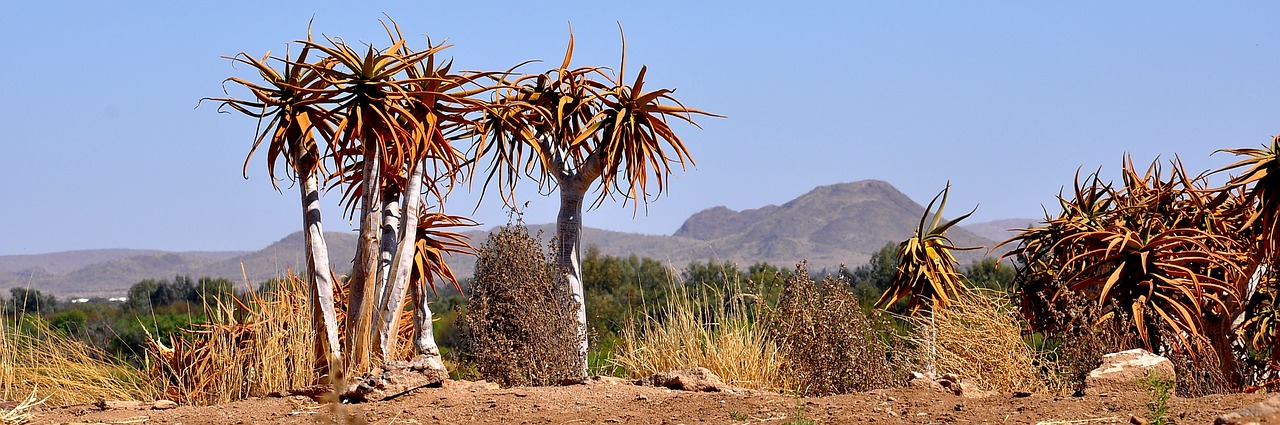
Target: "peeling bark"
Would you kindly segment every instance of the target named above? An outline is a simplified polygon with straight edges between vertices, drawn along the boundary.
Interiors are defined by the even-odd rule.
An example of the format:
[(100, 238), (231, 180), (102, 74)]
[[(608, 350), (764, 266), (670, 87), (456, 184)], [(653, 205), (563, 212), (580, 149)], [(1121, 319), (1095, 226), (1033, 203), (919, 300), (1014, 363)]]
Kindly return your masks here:
[(418, 352), (424, 356), (429, 367), (439, 370), (447, 370), (444, 364), (436, 342), (434, 338), (432, 316), (426, 298), (426, 290), (424, 281), (412, 282), (412, 297), (415, 301), (413, 318), (415, 331), (414, 336), (414, 345)]
[[(400, 246), (402, 231), (401, 226), (403, 209), (400, 204), (401, 195), (394, 185), (387, 185), (382, 194), (382, 219), (378, 268), (378, 283), (376, 287), (375, 301), (379, 302), (379, 307), (384, 303), (385, 293), (388, 287), (392, 265), (395, 260), (397, 250)], [(372, 337), (377, 340), (376, 332)]]
[(362, 374), (370, 369), (370, 351), (373, 315), (376, 310), (376, 293), (381, 213), (377, 209), (381, 207), (381, 154), (375, 149), (367, 149), (364, 158), (364, 189), (362, 198), (360, 231), (352, 273), (349, 279), (350, 287), (348, 298), (347, 335), (347, 360), (348, 372), (354, 375)]
[(342, 358), (339, 341), (334, 295), (334, 284), (321, 222), (320, 197), (318, 186), (318, 178), (313, 172), (299, 179), (303, 212), (306, 261), (308, 266), (307, 274), (310, 306), (312, 318), (312, 325), (317, 334), (315, 340), (315, 355), (322, 374), (336, 368), (342, 370)]
[[(424, 172), (425, 164), (421, 162), (414, 166), (405, 189), (403, 199), (403, 225), (397, 238), (398, 246), (394, 247), (394, 257), (388, 268), (385, 290), (381, 299), (377, 332), (374, 336), (375, 346), (375, 357), (384, 363), (391, 361), (397, 344), (400, 313), (404, 306), (404, 299), (408, 288), (407, 284), (413, 265), (413, 260), (416, 253), (416, 237), (422, 177)], [(426, 310), (427, 326), (430, 326), (430, 311)], [(415, 294), (415, 302), (425, 305), (425, 299), (419, 301)], [(383, 246), (388, 245), (384, 239)], [(432, 338), (431, 345), (435, 345)]]
[(581, 363), (582, 376), (587, 376), (587, 368), (588, 342), (586, 336), (587, 327), (586, 312), (580, 255), (583, 203), (587, 185), (579, 178), (571, 176), (560, 178), (559, 185), (561, 204), (557, 220), (557, 262), (573, 301), (577, 303), (578, 343), (578, 357)]

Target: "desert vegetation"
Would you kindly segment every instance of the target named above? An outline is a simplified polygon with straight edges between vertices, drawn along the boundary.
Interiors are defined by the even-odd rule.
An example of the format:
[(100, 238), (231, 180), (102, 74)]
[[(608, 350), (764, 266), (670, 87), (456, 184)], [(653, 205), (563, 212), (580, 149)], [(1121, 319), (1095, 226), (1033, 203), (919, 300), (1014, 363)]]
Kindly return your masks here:
[[(1140, 168), (1124, 157), (1118, 182), (1106, 181), (1100, 171), (1077, 177), (1051, 214), (1008, 241), (1006, 258), (959, 264), (955, 245), (946, 233), (974, 212), (945, 218), (950, 183), (927, 205), (914, 232), (882, 248), (864, 265), (811, 274), (802, 258), (795, 265), (694, 263), (678, 270), (651, 258), (607, 256), (581, 244), (582, 210), (618, 197), (635, 208), (666, 190), (672, 170), (694, 162), (669, 120), (697, 126), (692, 117), (718, 117), (683, 105), (666, 89), (645, 88), (646, 67), (627, 81), (625, 47), (618, 68), (572, 67), (573, 36), (559, 65), (545, 72), (455, 71), (441, 43), (414, 50), (394, 22), (384, 24), (388, 47), (356, 46), (335, 37), (307, 37), (291, 43), (283, 56), (238, 54), (230, 59), (257, 72), (257, 79), (228, 78), (228, 95), (210, 100), (259, 120), (246, 163), (262, 148), (273, 185), (279, 165), (299, 189), (306, 242), (306, 269), (239, 291), (229, 280), (184, 278), (138, 281), (126, 301), (65, 304), (34, 289), (13, 289), (0, 322), (0, 387), (6, 399), (62, 405), (108, 399), (167, 400), (203, 406), (315, 387), (340, 396), (350, 382), (403, 361), (458, 379), (483, 379), (509, 386), (545, 386), (579, 381), (592, 374), (639, 378), (674, 369), (707, 368), (733, 386), (805, 396), (841, 394), (904, 385), (913, 371), (956, 375), (992, 391), (1071, 393), (1105, 353), (1140, 347), (1174, 360), (1185, 396), (1280, 387), (1277, 319), (1280, 216), (1280, 135), (1262, 148), (1223, 150), (1242, 159), (1219, 171), (1191, 174), (1177, 159)], [(480, 191), (495, 190), (514, 218), (476, 248), (457, 229), (478, 223), (441, 210), (448, 194), (476, 181)], [(359, 223), (360, 242), (348, 274), (330, 269), (318, 199), (327, 190), (340, 194), (346, 218)], [(520, 221), (514, 187), (526, 178), (561, 198), (556, 235), (530, 235)], [(459, 280), (443, 258), (476, 255), (475, 276)], [(1170, 389), (1153, 383), (1153, 416), (1163, 416)], [(583, 202), (593, 187), (599, 193), (590, 205)]]
[[(928, 208), (915, 235), (884, 247), (864, 265), (811, 275), (803, 263), (791, 270), (758, 263), (744, 269), (727, 262), (692, 263), (679, 270), (648, 258), (607, 256), (588, 248), (582, 265), (590, 337), (593, 341), (589, 374), (641, 377), (668, 370), (705, 366), (734, 386), (801, 395), (841, 394), (902, 385), (911, 370), (957, 375), (993, 391), (1067, 394), (1079, 388), (1102, 354), (1139, 346), (1164, 355), (1176, 363), (1182, 395), (1258, 390), (1275, 386), (1269, 294), (1274, 292), (1260, 196), (1244, 177), (1229, 178), (1226, 187), (1210, 187), (1207, 173), (1192, 177), (1174, 160), (1167, 175), (1158, 161), (1140, 172), (1126, 158), (1120, 186), (1104, 183), (1098, 173), (1080, 179), (1061, 201), (1064, 211), (1006, 242), (1017, 246), (1003, 262), (987, 259), (960, 266), (951, 255), (945, 230), (961, 219), (940, 219), (947, 191), (938, 194), (938, 209)], [(33, 290), (14, 290), (6, 303), (7, 323), (5, 393), (16, 399), (34, 393), (51, 405), (81, 402), (80, 396), (170, 400), (200, 405), (286, 392), (317, 384), (316, 329), (312, 324), (312, 284), (292, 274), (239, 292), (227, 281), (184, 278), (136, 283), (127, 302), (67, 304)], [(555, 385), (579, 378), (577, 305), (562, 282), (554, 242), (530, 235), (516, 219), (480, 245), (476, 277), (439, 288), (430, 301), (438, 321), (432, 328), (446, 366), (455, 378), (484, 379), (509, 385)], [(84, 364), (101, 364), (97, 375), (18, 377), (22, 371), (56, 367), (24, 362), (19, 354), (33, 350), (61, 353)], [(413, 320), (402, 320), (393, 354), (404, 359), (416, 350)], [(86, 348), (104, 331), (109, 329), (105, 351)], [(342, 332), (349, 309), (340, 303), (334, 311)], [(339, 280), (334, 296), (344, 300), (348, 284)], [(134, 326), (143, 337), (128, 342)], [(54, 388), (83, 388), (57, 395)], [(401, 315), (410, 318), (418, 309), (406, 308)], [(944, 275), (951, 286), (934, 286)]]

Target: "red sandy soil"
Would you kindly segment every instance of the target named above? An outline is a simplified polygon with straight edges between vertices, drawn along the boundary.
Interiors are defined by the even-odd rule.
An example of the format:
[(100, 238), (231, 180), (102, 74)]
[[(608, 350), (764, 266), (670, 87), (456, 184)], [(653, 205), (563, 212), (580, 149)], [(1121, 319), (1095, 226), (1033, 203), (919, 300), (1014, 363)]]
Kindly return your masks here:
[[(491, 384), (449, 380), (442, 388), (422, 388), (389, 400), (357, 404), (323, 405), (301, 396), (255, 399), (208, 407), (184, 406), (157, 411), (149, 404), (108, 408), (86, 405), (39, 409), (31, 423), (260, 424), (437, 424), (694, 424), (791, 424), (864, 423), (887, 424), (967, 423), (1056, 424), (1127, 424), (1132, 416), (1146, 418), (1148, 397), (1140, 393), (1077, 397), (1036, 394), (1020, 397), (1007, 393), (983, 398), (965, 398), (928, 388), (902, 388), (836, 396), (806, 398), (748, 390), (698, 393), (635, 385), (620, 380), (559, 387), (499, 388)], [(1269, 394), (1234, 394), (1170, 400), (1167, 418), (1178, 424), (1207, 424), (1220, 414), (1263, 400)]]

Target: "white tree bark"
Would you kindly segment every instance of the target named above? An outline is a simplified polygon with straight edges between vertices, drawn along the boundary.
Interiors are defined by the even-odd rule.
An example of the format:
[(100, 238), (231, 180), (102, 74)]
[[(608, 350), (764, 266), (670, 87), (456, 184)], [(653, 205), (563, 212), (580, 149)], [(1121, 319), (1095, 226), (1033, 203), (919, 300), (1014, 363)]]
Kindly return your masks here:
[[(398, 249), (401, 243), (401, 237), (402, 231), (401, 227), (402, 209), (400, 204), (401, 194), (392, 190), (384, 190), (382, 194), (382, 219), (378, 268), (378, 282), (374, 299), (378, 302), (379, 309), (383, 305), (393, 263)], [(374, 339), (376, 343), (378, 337), (375, 330)]]
[[(414, 165), (402, 197), (403, 224), (396, 239), (399, 245), (393, 248), (394, 257), (390, 264), (386, 286), (381, 302), (377, 333), (375, 337), (375, 356), (383, 362), (392, 361), (397, 343), (400, 314), (404, 306), (403, 302), (408, 288), (408, 282), (416, 253), (416, 237), (422, 179), (425, 167), (424, 162)], [(430, 326), (430, 311), (426, 310), (427, 326)], [(425, 309), (425, 298), (419, 301), (415, 294), (415, 302), (423, 304)], [(383, 240), (384, 250), (387, 243)], [(430, 343), (434, 347), (434, 338)]]
[(427, 291), (424, 281), (412, 282), (412, 297), (415, 301), (413, 318), (414, 322), (414, 344), (420, 354), (424, 356), (427, 367), (437, 370), (447, 370), (443, 362), (435, 339), (431, 312), (426, 299)]
[(585, 302), (580, 255), (581, 251), (581, 241), (583, 202), (587, 186), (578, 177), (561, 177), (559, 183), (559, 190), (561, 198), (561, 205), (557, 221), (557, 264), (562, 272), (573, 301), (577, 303), (578, 343), (578, 357), (580, 361), (582, 376), (587, 376), (588, 358), (587, 323)]
[(348, 296), (347, 325), (347, 360), (348, 372), (355, 375), (363, 374), (370, 369), (370, 353), (373, 313), (377, 310), (375, 296), (376, 289), (381, 215), (379, 209), (381, 205), (381, 156), (376, 149), (366, 149), (363, 171), (364, 175), (361, 211), (361, 223)]
[(324, 370), (343, 369), (343, 364), (339, 341), (338, 327), (335, 308), (333, 275), (331, 271), (321, 222), (320, 197), (318, 186), (318, 178), (313, 172), (299, 178), (302, 205), (303, 209), (305, 249), (308, 268), (307, 274), (309, 294), (309, 302), (312, 314), (312, 326), (316, 332), (315, 353)]

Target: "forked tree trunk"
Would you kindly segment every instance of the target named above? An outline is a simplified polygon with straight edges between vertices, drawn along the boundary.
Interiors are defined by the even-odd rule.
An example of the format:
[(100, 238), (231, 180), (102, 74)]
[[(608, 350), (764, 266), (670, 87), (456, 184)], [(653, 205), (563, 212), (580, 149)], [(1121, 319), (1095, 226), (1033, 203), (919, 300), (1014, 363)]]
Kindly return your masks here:
[(381, 158), (376, 149), (366, 149), (363, 170), (364, 175), (359, 236), (350, 282), (350, 290), (348, 294), (347, 339), (347, 360), (348, 372), (355, 375), (363, 374), (370, 369), (370, 351), (373, 313), (376, 309), (376, 292), (379, 246), (381, 194), (380, 186)]
[[(400, 203), (401, 195), (393, 185), (387, 185), (382, 194), (382, 202), (381, 211), (382, 215), (380, 245), (375, 300), (380, 308), (383, 302), (388, 285), (392, 266), (400, 243), (402, 212)], [(377, 342), (377, 332), (376, 328), (372, 337)], [(374, 358), (378, 357), (375, 352)]]
[(318, 178), (313, 172), (300, 178), (300, 188), (303, 211), (305, 247), (309, 298), (313, 328), (316, 332), (315, 347), (316, 363), (322, 374), (328, 373), (336, 367), (340, 371), (343, 365), (339, 341), (334, 295), (334, 284), (321, 222), (320, 195), (318, 188)]
[[(404, 211), (402, 228), (394, 238), (398, 245), (393, 248), (394, 256), (388, 268), (386, 287), (381, 300), (377, 332), (374, 336), (375, 346), (375, 357), (384, 363), (392, 361), (397, 343), (400, 314), (404, 306), (403, 302), (408, 288), (407, 284), (412, 270), (414, 257), (416, 253), (416, 237), (422, 177), (425, 163), (421, 162), (414, 166), (404, 191), (402, 211)], [(425, 299), (419, 301), (415, 294), (415, 303), (421, 303), (425, 308)], [(427, 309), (427, 326), (430, 326), (430, 313)], [(387, 246), (387, 241), (383, 240), (383, 246)], [(434, 338), (430, 343), (434, 347)], [(432, 335), (428, 329), (427, 336)]]
[(587, 186), (578, 178), (560, 178), (559, 185), (561, 204), (557, 221), (557, 262), (573, 301), (577, 303), (578, 345), (578, 355), (582, 376), (587, 376), (588, 343), (586, 335), (587, 327), (586, 312), (580, 255), (581, 249), (581, 241), (583, 202)]

